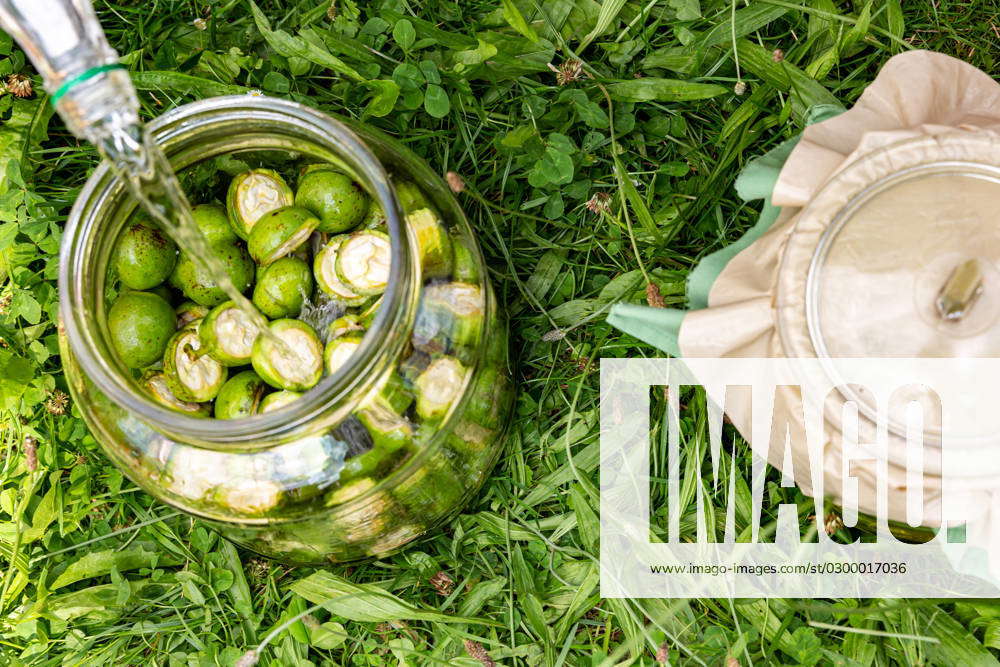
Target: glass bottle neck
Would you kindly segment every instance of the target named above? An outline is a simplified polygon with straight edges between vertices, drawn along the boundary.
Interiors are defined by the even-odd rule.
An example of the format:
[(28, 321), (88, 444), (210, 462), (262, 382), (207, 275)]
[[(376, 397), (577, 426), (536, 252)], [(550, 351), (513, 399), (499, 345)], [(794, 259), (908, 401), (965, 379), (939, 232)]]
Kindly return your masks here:
[(89, 0), (0, 0), (0, 27), (14, 37), (43, 78), (45, 88), (52, 97), (52, 102), (70, 130), (77, 136), (98, 145), (113, 131), (138, 126), (138, 101), (128, 74), (118, 64), (118, 54), (108, 44)]

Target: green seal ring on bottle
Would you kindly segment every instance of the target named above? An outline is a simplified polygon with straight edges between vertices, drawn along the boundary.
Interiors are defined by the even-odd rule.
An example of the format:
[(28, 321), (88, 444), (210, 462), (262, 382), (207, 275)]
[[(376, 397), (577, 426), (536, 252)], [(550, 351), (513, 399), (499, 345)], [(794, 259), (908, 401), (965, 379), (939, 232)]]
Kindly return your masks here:
[(50, 96), (50, 103), (53, 108), (57, 108), (59, 101), (75, 86), (107, 72), (117, 70), (125, 70), (126, 68), (122, 63), (110, 63), (103, 65), (92, 67), (64, 81)]

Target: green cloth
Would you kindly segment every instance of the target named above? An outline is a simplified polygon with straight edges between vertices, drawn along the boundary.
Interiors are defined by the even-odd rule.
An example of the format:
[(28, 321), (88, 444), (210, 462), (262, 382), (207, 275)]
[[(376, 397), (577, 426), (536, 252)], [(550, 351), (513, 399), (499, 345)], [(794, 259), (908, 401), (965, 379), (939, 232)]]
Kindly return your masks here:
[(617, 328), (675, 357), (681, 357), (678, 341), (678, 336), (683, 318), (687, 311), (681, 309), (655, 308), (636, 304), (618, 303), (613, 306), (607, 318), (608, 322)]
[[(686, 289), (689, 310), (708, 308), (708, 296), (714, 283), (730, 260), (764, 234), (778, 218), (781, 208), (771, 205), (771, 196), (781, 170), (788, 157), (801, 138), (801, 134), (782, 143), (764, 155), (750, 161), (739, 174), (736, 183), (737, 194), (745, 201), (763, 199), (763, 207), (757, 222), (735, 242), (702, 258), (688, 277)], [(607, 320), (613, 326), (675, 357), (680, 356), (678, 336), (687, 309), (656, 308), (634, 304), (618, 303), (611, 308)], [(843, 112), (843, 107), (831, 105), (817, 105), (808, 111), (806, 125), (824, 121)]]

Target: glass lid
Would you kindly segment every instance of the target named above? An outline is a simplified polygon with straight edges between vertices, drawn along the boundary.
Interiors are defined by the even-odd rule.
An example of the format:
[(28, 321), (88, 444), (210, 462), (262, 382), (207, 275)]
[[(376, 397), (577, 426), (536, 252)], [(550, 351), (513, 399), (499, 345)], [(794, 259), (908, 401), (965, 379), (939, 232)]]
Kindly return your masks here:
[[(837, 359), (852, 358), (1000, 357), (1000, 138), (987, 132), (957, 132), (945, 135), (923, 136), (887, 145), (849, 164), (833, 177), (802, 211), (787, 243), (779, 270), (776, 302), (779, 332), (786, 354), (791, 357), (818, 357), (825, 360), (826, 376), (842, 387)], [(848, 395), (868, 417), (875, 413), (869, 396)], [(940, 435), (938, 428), (931, 426), (924, 435)], [(974, 439), (986, 433), (964, 433)]]
[(807, 317), (811, 340), (819, 356), (922, 357), (1000, 356), (1000, 275), (997, 268), (1000, 264), (1000, 170), (991, 166), (954, 163), (933, 163), (894, 174), (853, 199), (835, 219), (821, 239), (807, 277)]

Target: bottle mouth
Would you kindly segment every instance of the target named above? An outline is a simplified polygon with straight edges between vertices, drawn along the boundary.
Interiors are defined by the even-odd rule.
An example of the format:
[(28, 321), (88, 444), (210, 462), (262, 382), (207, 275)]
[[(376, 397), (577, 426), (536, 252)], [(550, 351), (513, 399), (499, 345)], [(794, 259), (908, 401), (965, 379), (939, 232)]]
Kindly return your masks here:
[(75, 202), (65, 229), (60, 255), (60, 315), (69, 346), (85, 375), (109, 398), (162, 432), (218, 449), (266, 447), (316, 430), (319, 420), (333, 425), (349, 414), (347, 397), (360, 391), (374, 376), (380, 361), (393, 353), (390, 333), (400, 320), (413, 281), (410, 251), (397, 199), (386, 169), (368, 145), (345, 124), (299, 103), (259, 96), (240, 95), (211, 98), (178, 107), (145, 126), (177, 172), (216, 156), (270, 150), (337, 165), (363, 186), (384, 211), (392, 247), (389, 279), (381, 307), (358, 349), (345, 366), (325, 378), (296, 401), (272, 412), (234, 420), (199, 419), (165, 408), (143, 392), (113, 351), (106, 324), (105, 292), (110, 256), (120, 231), (137, 205), (124, 182), (104, 162), (94, 171)]

